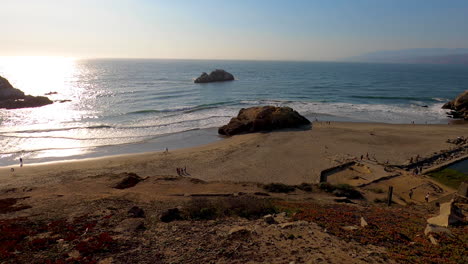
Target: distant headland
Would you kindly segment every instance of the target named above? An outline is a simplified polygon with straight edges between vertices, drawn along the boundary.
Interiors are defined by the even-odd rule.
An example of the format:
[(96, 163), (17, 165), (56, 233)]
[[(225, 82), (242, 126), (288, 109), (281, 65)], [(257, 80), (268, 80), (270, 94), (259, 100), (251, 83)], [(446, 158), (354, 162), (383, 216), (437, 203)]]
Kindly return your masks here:
[(10, 84), (8, 80), (0, 76), (0, 108), (11, 109), (38, 107), (54, 103), (49, 98), (41, 96), (37, 96), (25, 95), (23, 91), (15, 88)]

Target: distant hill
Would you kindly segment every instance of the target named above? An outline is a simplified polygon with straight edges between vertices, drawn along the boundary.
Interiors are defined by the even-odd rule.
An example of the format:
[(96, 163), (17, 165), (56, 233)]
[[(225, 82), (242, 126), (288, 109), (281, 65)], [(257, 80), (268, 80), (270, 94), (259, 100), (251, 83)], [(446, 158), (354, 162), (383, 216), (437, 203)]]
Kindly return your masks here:
[(439, 48), (435, 49), (412, 49), (388, 51), (379, 51), (365, 54), (345, 59), (346, 61), (361, 62), (392, 63), (410, 63), (433, 64), (459, 64), (468, 65), (468, 49), (463, 48), (457, 49), (444, 49)]

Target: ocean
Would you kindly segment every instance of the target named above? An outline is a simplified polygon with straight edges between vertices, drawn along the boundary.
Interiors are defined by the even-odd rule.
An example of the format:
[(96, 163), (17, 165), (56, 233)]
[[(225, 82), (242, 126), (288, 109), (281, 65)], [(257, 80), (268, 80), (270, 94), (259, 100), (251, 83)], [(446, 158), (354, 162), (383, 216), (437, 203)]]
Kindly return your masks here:
[[(34, 163), (154, 151), (194, 146), (223, 139), (217, 135), (217, 127), (226, 123), (242, 108), (263, 105), (290, 106), (311, 120), (396, 123), (443, 124), (449, 121), (441, 105), (468, 88), (468, 67), (452, 65), (374, 64), (362, 63), (314, 62), (168, 60), (138, 59), (102, 59), (86, 60), (40, 57), (0, 58), (0, 75), (6, 78), (16, 87), (28, 94), (39, 95), (53, 93), (47, 96), (56, 102), (45, 107), (10, 110), (0, 109), (0, 167), (18, 163), (19, 156), (27, 163)], [(192, 81), (203, 72), (208, 72), (219, 68), (231, 72), (237, 80), (231, 82), (202, 84), (196, 84)]]

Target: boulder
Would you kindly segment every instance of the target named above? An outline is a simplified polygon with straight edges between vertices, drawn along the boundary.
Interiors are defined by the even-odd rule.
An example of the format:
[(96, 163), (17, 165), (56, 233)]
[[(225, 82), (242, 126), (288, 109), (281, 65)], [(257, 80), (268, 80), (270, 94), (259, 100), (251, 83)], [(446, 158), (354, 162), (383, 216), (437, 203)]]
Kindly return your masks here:
[(468, 90), (466, 90), (455, 98), (455, 99), (449, 102), (448, 102), (441, 107), (444, 109), (448, 109), (452, 110), (449, 114), (454, 118), (463, 118), (467, 120), (468, 120)]
[(267, 223), (269, 225), (273, 224), (277, 224), (276, 220), (274, 218), (270, 213), (269, 215), (265, 215), (263, 218), (266, 224)]
[(368, 224), (366, 220), (362, 217), (360, 219), (360, 223), (361, 227), (365, 227), (369, 225)]
[(181, 215), (180, 216), (180, 212), (179, 208), (172, 208), (168, 209), (161, 214), (160, 219), (161, 221), (166, 223), (171, 222), (177, 220), (181, 220), (183, 219)]
[(128, 212), (128, 216), (132, 218), (143, 218), (145, 217), (145, 213), (144, 210), (136, 206), (133, 206)]
[(230, 81), (234, 80), (234, 76), (230, 73), (229, 73), (224, 70), (220, 69), (216, 69), (209, 74), (203, 72), (200, 77), (199, 77), (193, 82), (198, 83), (204, 83), (215, 82)]
[(21, 90), (15, 88), (10, 84), (8, 80), (0, 76), (0, 108), (11, 109), (38, 107), (54, 103), (49, 98), (41, 96), (37, 96), (37, 97), (29, 95), (25, 95)]
[(241, 109), (236, 117), (231, 119), (229, 123), (219, 128), (218, 133), (222, 135), (227, 135), (229, 136), (244, 133), (249, 133), (263, 131), (269, 131), (277, 129), (290, 128), (298, 127), (310, 124), (310, 121), (289, 107), (261, 106), (263, 107), (254, 107)]

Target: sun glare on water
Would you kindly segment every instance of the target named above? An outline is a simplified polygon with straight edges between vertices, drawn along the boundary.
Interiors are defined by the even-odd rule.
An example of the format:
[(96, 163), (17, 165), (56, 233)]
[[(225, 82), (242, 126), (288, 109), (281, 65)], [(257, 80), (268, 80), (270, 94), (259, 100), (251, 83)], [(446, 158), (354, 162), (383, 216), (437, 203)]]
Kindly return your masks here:
[(68, 93), (70, 88), (69, 83), (74, 79), (76, 68), (74, 58), (58, 57), (38, 57), (31, 56), (27, 57), (0, 57), (0, 75), (8, 79), (13, 86), (21, 90), (27, 94), (38, 96), (54, 91), (64, 93)]
[[(0, 154), (27, 153), (31, 150), (57, 149), (56, 154), (50, 152), (45, 156), (66, 156), (80, 154), (82, 148), (80, 140), (70, 140), (70, 138), (83, 138), (83, 135), (75, 135), (72, 130), (64, 136), (52, 131), (59, 131), (64, 128), (76, 126), (73, 122), (77, 122), (90, 113), (84, 109), (81, 99), (85, 88), (81, 87), (79, 80), (82, 73), (76, 59), (63, 57), (0, 57), (0, 76), (8, 79), (12, 86), (21, 90), (26, 94), (37, 96), (48, 96), (54, 103), (43, 107), (8, 110), (0, 109), (0, 141), (4, 147), (0, 150)], [(45, 130), (45, 137), (33, 139), (37, 132)], [(44, 155), (39, 153), (29, 155)], [(35, 131), (35, 134), (27, 131)]]

